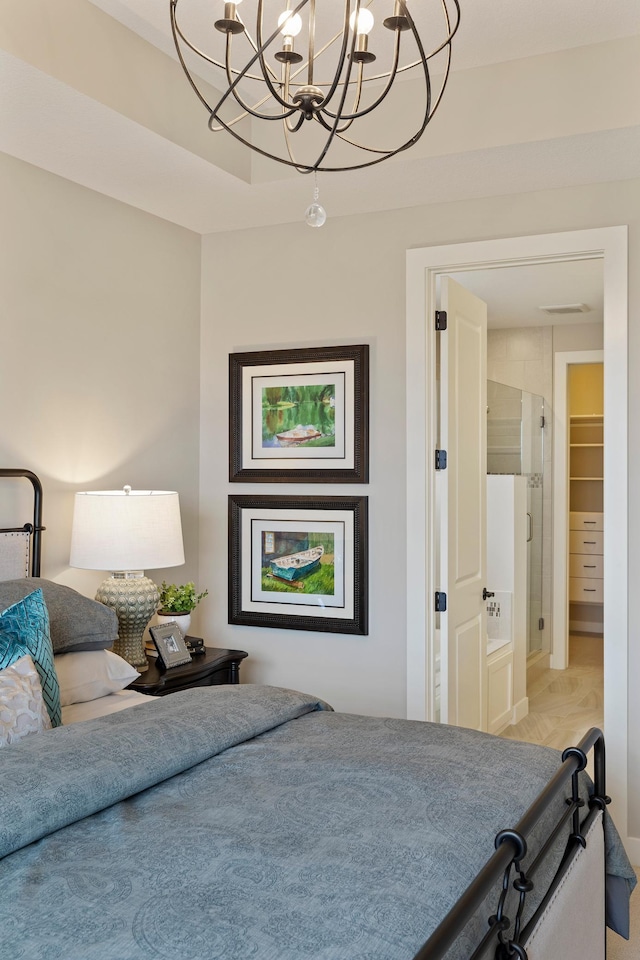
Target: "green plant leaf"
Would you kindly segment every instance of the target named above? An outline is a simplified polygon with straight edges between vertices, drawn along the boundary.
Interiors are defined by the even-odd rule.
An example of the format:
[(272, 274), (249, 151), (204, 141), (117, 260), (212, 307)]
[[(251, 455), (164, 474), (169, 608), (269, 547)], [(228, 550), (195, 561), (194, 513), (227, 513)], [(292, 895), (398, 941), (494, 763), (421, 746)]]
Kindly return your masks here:
[(198, 594), (197, 595), (195, 585), (192, 581), (182, 585), (168, 584), (163, 580), (160, 590), (160, 603), (159, 612), (163, 614), (174, 613), (189, 613), (193, 611), (200, 601), (208, 595), (208, 589)]

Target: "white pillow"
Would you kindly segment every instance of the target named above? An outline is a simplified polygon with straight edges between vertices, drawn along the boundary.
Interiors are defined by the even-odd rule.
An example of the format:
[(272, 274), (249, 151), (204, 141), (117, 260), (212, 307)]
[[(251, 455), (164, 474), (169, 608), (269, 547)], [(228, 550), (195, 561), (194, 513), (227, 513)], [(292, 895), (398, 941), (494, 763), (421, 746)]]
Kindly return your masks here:
[(122, 658), (108, 650), (91, 651), (67, 653), (55, 656), (54, 663), (59, 682), (62, 706), (95, 700), (121, 690), (140, 676), (139, 672)]
[(29, 655), (25, 655), (10, 666), (0, 671), (0, 747), (14, 743), (28, 735), (41, 732), (51, 728), (51, 721), (43, 699), (40, 679), (33, 661)]

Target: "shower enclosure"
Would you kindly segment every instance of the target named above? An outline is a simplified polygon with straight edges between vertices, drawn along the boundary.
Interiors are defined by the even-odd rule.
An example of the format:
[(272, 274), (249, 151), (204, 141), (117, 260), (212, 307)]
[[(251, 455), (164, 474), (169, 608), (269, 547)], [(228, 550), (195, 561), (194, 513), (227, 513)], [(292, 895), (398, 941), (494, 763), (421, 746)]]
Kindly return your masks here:
[(487, 384), (487, 474), (520, 475), (527, 477), (527, 560), (528, 564), (527, 629), (527, 655), (543, 650), (546, 633), (543, 614), (543, 481), (544, 459), (544, 401), (542, 397), (488, 379)]

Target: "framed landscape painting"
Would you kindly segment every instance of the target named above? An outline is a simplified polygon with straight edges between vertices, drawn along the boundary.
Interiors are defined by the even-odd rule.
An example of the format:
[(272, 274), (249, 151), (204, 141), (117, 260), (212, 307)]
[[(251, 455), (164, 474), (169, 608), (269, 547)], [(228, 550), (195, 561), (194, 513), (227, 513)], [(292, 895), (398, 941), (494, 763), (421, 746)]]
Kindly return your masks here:
[(241, 496), (230, 495), (229, 503), (229, 623), (236, 624), (366, 635), (368, 602), (367, 497)]
[(369, 440), (369, 345), (352, 345), (341, 347), (320, 347), (230, 354), (230, 481), (251, 482), (261, 481), (290, 482), (368, 482)]

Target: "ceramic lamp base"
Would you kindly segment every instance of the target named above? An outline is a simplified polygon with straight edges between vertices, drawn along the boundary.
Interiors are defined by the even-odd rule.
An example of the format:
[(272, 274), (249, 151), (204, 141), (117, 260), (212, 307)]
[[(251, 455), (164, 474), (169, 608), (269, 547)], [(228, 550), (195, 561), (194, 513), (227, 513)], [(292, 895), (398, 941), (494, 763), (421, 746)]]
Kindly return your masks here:
[(116, 610), (119, 626), (119, 638), (114, 642), (113, 651), (142, 672), (149, 666), (145, 651), (143, 637), (146, 626), (157, 608), (159, 600), (159, 591), (155, 583), (140, 572), (114, 573), (99, 586), (95, 599)]

